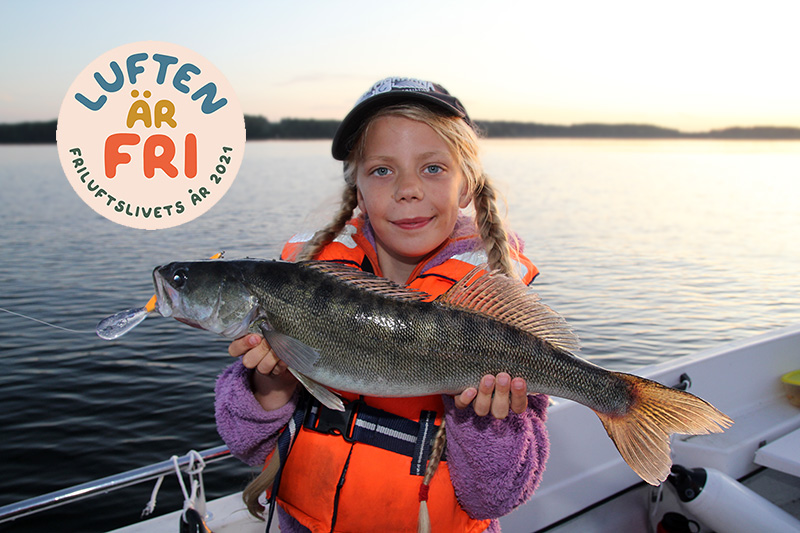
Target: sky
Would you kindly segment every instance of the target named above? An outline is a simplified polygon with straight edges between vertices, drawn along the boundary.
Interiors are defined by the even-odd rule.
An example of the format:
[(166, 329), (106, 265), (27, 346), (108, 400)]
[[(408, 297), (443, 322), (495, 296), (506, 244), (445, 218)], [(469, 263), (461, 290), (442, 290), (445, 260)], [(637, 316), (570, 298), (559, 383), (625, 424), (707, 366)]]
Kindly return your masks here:
[(526, 121), (563, 125), (594, 122), (651, 124), (688, 131), (704, 131), (726, 127), (767, 125), (800, 127), (800, 3), (795, 0), (650, 2), (634, 0), (489, 1), (485, 0), (380, 2), (374, 1), (288, 1), (235, 2), (140, 0), (134, 2), (88, 1), (1, 0), (3, 19), (0, 61), (0, 124), (55, 119), (69, 86), (88, 64), (103, 53), (123, 44), (150, 40), (171, 42), (194, 50), (213, 63), (232, 84), (245, 115), (262, 115), (274, 122), (283, 118), (341, 119), (373, 82), (388, 76), (407, 76), (436, 81), (458, 96), (474, 119)]

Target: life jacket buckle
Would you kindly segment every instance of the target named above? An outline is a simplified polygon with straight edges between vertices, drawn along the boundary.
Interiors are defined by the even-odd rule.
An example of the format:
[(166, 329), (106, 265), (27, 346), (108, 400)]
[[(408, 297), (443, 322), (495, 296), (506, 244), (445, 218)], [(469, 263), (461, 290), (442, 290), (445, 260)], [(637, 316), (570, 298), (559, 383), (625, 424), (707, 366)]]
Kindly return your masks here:
[(322, 433), (339, 436), (348, 442), (355, 442), (352, 436), (353, 432), (353, 426), (356, 416), (358, 408), (363, 401), (359, 399), (344, 403), (345, 411), (339, 411), (330, 409), (321, 404), (317, 404), (316, 409), (311, 409), (304, 423), (304, 427), (310, 430)]

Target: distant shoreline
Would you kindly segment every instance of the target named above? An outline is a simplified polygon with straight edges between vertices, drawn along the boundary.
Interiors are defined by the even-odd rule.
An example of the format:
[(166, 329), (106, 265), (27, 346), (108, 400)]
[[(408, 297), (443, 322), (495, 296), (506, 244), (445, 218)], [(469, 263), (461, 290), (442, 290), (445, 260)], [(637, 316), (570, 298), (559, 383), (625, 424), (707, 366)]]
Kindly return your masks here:
[[(498, 121), (486, 121), (476, 120), (477, 124), (486, 138), (593, 138), (616, 139), (705, 139), (728, 140), (800, 140), (800, 128), (767, 126), (749, 127), (732, 127), (701, 132), (687, 132), (646, 124), (610, 124), (588, 123), (563, 126), (530, 122)], [(334, 120), (302, 119), (287, 118), (273, 123), (262, 116), (244, 115), (247, 140), (308, 139), (332, 139), (340, 121)], [(0, 124), (0, 144), (55, 143), (57, 120), (49, 121)]]

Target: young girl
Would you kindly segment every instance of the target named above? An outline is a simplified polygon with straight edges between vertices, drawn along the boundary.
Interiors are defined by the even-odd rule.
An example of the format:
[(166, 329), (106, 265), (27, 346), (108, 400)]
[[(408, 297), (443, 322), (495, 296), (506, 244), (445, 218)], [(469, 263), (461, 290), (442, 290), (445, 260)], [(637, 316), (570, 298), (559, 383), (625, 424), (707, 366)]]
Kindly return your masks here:
[[(416, 531), (420, 502), (425, 500), (433, 531), (499, 532), (498, 518), (529, 499), (539, 482), (549, 450), (544, 422), (548, 397), (526, 394), (525, 380), (503, 373), (484, 376), (479, 384), (455, 397), (381, 398), (342, 394), (348, 406), (344, 415), (305, 398), (301, 387), (261, 336), (249, 335), (230, 343), (229, 354), (241, 357), (222, 374), (217, 383), (216, 415), (219, 432), (235, 456), (252, 465), (263, 465), (300, 403), (305, 405), (305, 419), (284, 462), (277, 497), (281, 531)], [(530, 284), (538, 271), (521, 253), (521, 241), (506, 233), (495, 206), (495, 192), (478, 159), (477, 134), (462, 104), (438, 84), (405, 78), (389, 78), (376, 83), (345, 118), (334, 137), (333, 157), (344, 162), (345, 187), (341, 209), (329, 226), (312, 235), (296, 235), (286, 245), (281, 258), (292, 261), (309, 259), (340, 262), (425, 292), (434, 299), (477, 266), (486, 264)], [(258, 500), (266, 487), (257, 478), (244, 495), (251, 511), (261, 511)], [(472, 202), (474, 217), (461, 213)]]

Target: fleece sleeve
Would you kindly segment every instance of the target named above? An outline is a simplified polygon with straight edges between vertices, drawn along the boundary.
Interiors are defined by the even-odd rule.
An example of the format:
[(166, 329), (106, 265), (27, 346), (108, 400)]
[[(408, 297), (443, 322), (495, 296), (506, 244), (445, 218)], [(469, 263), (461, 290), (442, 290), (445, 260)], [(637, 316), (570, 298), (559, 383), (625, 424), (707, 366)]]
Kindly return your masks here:
[(286, 405), (274, 411), (266, 411), (257, 401), (250, 387), (250, 377), (252, 370), (246, 369), (238, 359), (220, 375), (216, 384), (215, 413), (218, 432), (235, 457), (252, 466), (263, 465), (267, 456), (275, 447), (280, 430), (287, 424), (294, 411), (298, 401), (297, 392)]
[(447, 458), (451, 479), (460, 504), (471, 517), (479, 519), (496, 518), (505, 515), (530, 498), (540, 481), (549, 451), (549, 442), (545, 425), (546, 414), (549, 398), (545, 395), (532, 395), (528, 397), (528, 409), (520, 414), (510, 412), (506, 419), (498, 420), (491, 416), (478, 417), (471, 405), (463, 409), (456, 408), (452, 397), (445, 395), (443, 399), (445, 404), (447, 447)]

